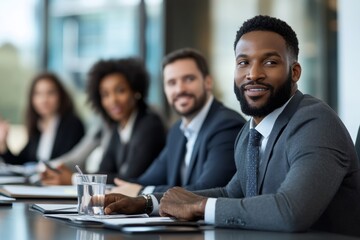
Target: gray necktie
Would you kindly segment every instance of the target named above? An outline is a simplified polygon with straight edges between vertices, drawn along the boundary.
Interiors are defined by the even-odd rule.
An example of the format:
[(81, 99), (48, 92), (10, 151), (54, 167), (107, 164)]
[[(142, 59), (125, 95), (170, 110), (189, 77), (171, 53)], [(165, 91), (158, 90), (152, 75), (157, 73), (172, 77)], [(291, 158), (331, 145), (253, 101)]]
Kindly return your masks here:
[(250, 130), (249, 136), (248, 151), (248, 159), (246, 167), (247, 173), (246, 195), (246, 197), (249, 197), (256, 196), (258, 192), (257, 185), (257, 180), (259, 160), (259, 153), (260, 141), (262, 136), (258, 131), (253, 128), (251, 129)]

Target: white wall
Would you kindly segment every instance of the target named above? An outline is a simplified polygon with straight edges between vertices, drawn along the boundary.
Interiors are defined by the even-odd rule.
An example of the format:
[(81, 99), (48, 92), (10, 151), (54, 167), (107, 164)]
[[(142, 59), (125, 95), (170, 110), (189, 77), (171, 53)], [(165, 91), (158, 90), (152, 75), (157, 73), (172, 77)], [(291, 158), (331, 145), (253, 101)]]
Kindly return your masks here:
[(355, 140), (360, 121), (360, 96), (359, 92), (360, 86), (360, 29), (359, 25), (360, 21), (360, 0), (338, 0), (338, 40), (339, 44), (338, 48), (339, 64), (339, 75), (338, 77), (339, 81), (338, 85), (339, 107), (339, 113), (340, 117), (344, 122), (354, 140)]

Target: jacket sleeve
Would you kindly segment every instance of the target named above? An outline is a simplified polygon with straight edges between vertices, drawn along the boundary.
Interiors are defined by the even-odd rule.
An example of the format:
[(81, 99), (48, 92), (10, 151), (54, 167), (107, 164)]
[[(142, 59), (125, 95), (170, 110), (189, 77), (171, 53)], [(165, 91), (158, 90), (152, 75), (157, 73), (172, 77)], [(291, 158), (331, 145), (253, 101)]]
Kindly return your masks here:
[(159, 155), (150, 166), (136, 181), (138, 183), (144, 186), (155, 185), (160, 185), (166, 183), (167, 179), (167, 150), (168, 149), (164, 148)]
[(36, 162), (37, 160), (33, 157), (31, 156), (34, 154), (31, 154), (31, 144), (28, 142), (18, 155), (14, 155), (9, 148), (4, 154), (1, 154), (1, 156), (6, 163), (16, 165), (22, 165), (28, 162)]

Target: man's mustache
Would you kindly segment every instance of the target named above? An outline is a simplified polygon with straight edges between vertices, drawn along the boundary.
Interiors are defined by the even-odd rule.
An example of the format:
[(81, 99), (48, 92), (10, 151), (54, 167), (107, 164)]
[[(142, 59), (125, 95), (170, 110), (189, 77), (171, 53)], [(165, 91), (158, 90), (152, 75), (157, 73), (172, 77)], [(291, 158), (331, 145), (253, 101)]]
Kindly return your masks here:
[(175, 100), (176, 100), (181, 97), (196, 97), (192, 94), (188, 93), (183, 92), (185, 93), (181, 93), (177, 95), (174, 99)]
[(245, 87), (251, 85), (260, 85), (270, 89), (274, 88), (272, 86), (272, 85), (264, 83), (254, 81), (250, 81), (252, 82), (246, 83), (244, 84), (239, 87), (238, 88), (243, 91), (245, 91)]

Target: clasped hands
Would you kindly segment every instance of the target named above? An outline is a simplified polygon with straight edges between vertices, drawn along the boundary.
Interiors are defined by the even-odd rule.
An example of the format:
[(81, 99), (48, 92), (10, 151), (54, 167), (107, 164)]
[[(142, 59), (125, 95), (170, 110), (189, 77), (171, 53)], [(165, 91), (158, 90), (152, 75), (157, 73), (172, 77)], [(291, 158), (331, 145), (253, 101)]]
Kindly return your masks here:
[[(159, 210), (160, 216), (174, 217), (180, 220), (196, 220), (204, 218), (205, 207), (207, 200), (207, 198), (197, 195), (182, 188), (178, 187), (174, 187), (165, 192), (163, 196), (160, 201)], [(146, 202), (145, 198), (141, 196), (134, 197), (130, 197), (122, 194), (113, 193), (105, 195), (105, 213), (108, 214), (114, 213), (133, 214), (144, 213)]]

